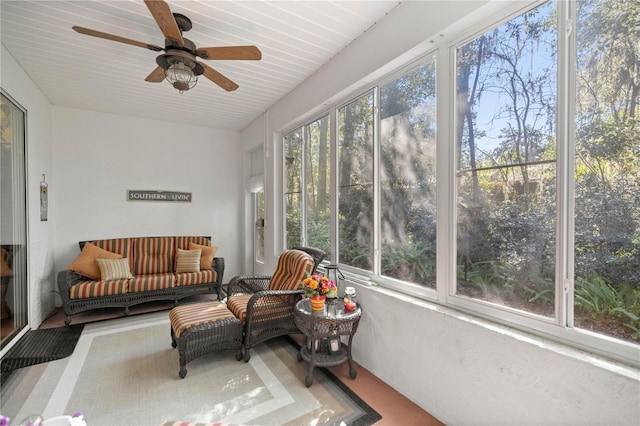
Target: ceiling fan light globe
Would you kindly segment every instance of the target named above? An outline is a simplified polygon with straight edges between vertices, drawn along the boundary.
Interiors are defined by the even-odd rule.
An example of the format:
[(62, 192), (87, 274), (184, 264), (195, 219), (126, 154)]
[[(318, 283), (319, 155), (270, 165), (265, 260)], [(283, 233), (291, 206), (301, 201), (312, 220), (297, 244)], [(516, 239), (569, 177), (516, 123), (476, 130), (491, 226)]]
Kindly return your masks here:
[(181, 92), (191, 89), (197, 84), (197, 77), (191, 69), (181, 62), (171, 64), (168, 68), (165, 69), (165, 77), (172, 86)]

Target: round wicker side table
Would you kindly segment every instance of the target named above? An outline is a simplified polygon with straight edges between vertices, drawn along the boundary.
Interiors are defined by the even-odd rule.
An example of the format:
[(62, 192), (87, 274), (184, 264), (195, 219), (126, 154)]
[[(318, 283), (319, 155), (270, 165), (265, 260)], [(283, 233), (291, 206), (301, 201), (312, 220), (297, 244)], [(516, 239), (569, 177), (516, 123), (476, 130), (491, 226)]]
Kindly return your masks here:
[[(307, 375), (305, 379), (305, 386), (310, 387), (313, 381), (313, 370), (316, 366), (321, 367), (329, 367), (341, 364), (345, 362), (349, 362), (349, 374), (352, 379), (356, 378), (357, 372), (352, 363), (351, 347), (353, 337), (357, 330), (362, 311), (359, 304), (354, 311), (345, 311), (342, 299), (337, 299), (331, 302), (327, 302), (323, 311), (313, 312), (308, 299), (302, 299), (296, 305), (294, 311), (294, 319), (297, 327), (305, 336), (305, 342), (302, 346), (298, 355), (298, 360), (304, 360), (309, 363)], [(348, 344), (341, 343), (340, 336), (348, 336)]]

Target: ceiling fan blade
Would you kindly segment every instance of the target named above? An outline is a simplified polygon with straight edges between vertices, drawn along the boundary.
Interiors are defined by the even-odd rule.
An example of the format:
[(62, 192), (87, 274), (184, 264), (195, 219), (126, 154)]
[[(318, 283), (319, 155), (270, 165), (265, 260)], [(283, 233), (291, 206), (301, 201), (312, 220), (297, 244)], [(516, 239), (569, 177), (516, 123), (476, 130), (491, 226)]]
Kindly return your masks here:
[(150, 82), (156, 83), (161, 82), (165, 79), (165, 74), (164, 70), (160, 67), (156, 67), (145, 79), (145, 81)]
[(78, 26), (73, 26), (72, 29), (77, 32), (81, 34), (88, 35), (109, 40), (140, 47), (159, 52), (165, 50), (158, 46), (147, 43), (137, 41), (115, 35), (107, 33)]
[(165, 37), (166, 38), (184, 47), (184, 40), (181, 32), (171, 11), (169, 6), (165, 1), (159, 0), (145, 0), (145, 3)]
[(209, 60), (259, 60), (263, 57), (261, 51), (255, 46), (233, 46), (229, 47), (209, 47), (196, 49), (196, 55), (201, 58)]
[(232, 91), (236, 90), (239, 86), (234, 82), (229, 79), (214, 69), (203, 63), (199, 62), (204, 68), (204, 76), (222, 88), (227, 91)]

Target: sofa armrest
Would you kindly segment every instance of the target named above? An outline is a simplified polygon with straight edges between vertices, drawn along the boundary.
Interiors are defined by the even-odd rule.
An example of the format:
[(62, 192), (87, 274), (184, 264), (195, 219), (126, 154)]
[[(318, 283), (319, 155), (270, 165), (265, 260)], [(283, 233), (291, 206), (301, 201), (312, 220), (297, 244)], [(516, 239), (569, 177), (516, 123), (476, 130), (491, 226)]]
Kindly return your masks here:
[(225, 268), (225, 263), (224, 258), (220, 257), (214, 257), (212, 261), (212, 269), (215, 270), (217, 274), (216, 283), (221, 284), (223, 281), (224, 272)]
[(89, 279), (73, 271), (66, 269), (58, 272), (58, 287), (60, 295), (62, 299), (63, 307), (65, 307), (70, 301), (70, 288), (79, 282), (84, 281)]

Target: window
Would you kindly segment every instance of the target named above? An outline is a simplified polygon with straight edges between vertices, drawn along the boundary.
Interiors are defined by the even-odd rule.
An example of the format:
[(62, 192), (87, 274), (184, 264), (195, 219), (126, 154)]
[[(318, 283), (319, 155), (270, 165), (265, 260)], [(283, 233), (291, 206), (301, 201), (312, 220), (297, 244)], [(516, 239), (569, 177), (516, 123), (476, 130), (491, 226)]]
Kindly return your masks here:
[(284, 179), (285, 183), (286, 239), (286, 247), (289, 248), (301, 245), (302, 196), (302, 129), (298, 129), (284, 137), (284, 159), (285, 175)]
[(305, 170), (306, 204), (306, 243), (314, 247), (320, 248), (330, 255), (330, 211), (330, 169), (329, 116), (326, 116), (305, 126)]
[(370, 92), (338, 110), (338, 177), (339, 193), (338, 221), (339, 263), (370, 271), (373, 264), (374, 208), (374, 198), (373, 171), (374, 166), (373, 143), (374, 138), (373, 123), (373, 92)]
[(435, 288), (436, 273), (436, 117), (435, 62), (430, 62), (380, 88), (380, 206), (381, 274), (396, 279)]
[(286, 234), (287, 248), (310, 245), (331, 253), (330, 236), (330, 169), (330, 120), (329, 116), (325, 116), (313, 122), (288, 134), (284, 139), (284, 146), (286, 174), (285, 178), (286, 186)]
[(575, 188), (575, 326), (632, 341), (640, 341), (640, 152), (638, 119), (640, 115), (640, 38), (638, 27), (640, 20), (640, 7), (620, 0), (578, 2), (576, 47)]
[[(636, 365), (640, 338), (640, 127), (640, 52), (640, 7), (625, 0), (533, 1), (528, 9), (512, 1), (510, 15), (497, 16), (495, 23), (479, 22), (476, 34), (436, 42), (428, 56), (366, 88), (364, 93), (331, 110), (336, 130), (327, 141), (323, 122), (314, 122), (289, 134), (284, 140), (287, 156), (287, 230), (296, 244), (311, 235), (329, 246), (343, 271), (352, 279), (375, 281), (381, 285), (593, 351)], [(337, 199), (337, 210), (330, 221), (323, 201)], [(321, 166), (330, 151), (335, 170)], [(323, 233), (310, 232), (319, 223)], [(436, 274), (436, 253), (440, 270)]]
[(457, 48), (456, 103), (457, 226), (456, 293), (496, 304), (553, 317), (555, 304), (555, 260), (556, 176), (555, 156), (556, 148), (556, 59), (557, 33), (555, 23), (555, 3), (546, 3), (504, 24)]

